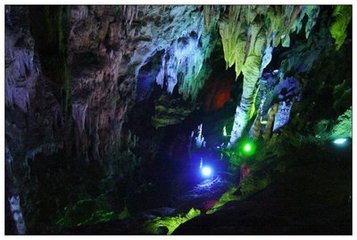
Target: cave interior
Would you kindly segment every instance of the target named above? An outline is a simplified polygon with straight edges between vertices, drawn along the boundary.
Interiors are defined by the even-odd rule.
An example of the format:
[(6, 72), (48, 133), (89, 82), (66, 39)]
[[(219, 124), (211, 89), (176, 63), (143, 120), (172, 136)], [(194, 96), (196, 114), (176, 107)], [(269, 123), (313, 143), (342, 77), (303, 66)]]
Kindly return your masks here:
[(108, 235), (212, 235), (311, 235), (352, 235), (352, 5), (49, 5), (5, 5), (5, 141), (4, 152), (5, 192), (5, 234)]

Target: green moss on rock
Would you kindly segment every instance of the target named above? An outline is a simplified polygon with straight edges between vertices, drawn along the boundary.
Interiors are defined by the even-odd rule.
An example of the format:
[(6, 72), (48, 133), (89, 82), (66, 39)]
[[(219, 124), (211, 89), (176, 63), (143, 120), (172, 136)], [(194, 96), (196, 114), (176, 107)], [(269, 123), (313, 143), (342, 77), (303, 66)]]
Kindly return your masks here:
[(337, 121), (333, 128), (331, 132), (331, 137), (332, 139), (342, 137), (348, 137), (352, 138), (352, 107), (350, 107), (345, 113), (338, 117)]
[(347, 36), (346, 30), (351, 20), (352, 14), (352, 7), (349, 5), (339, 5), (335, 7), (333, 15), (334, 16), (336, 20), (334, 21), (330, 27), (330, 31), (331, 35), (335, 40), (336, 47), (337, 51), (342, 45)]
[(185, 222), (200, 215), (200, 210), (192, 208), (191, 208), (189, 212), (185, 215), (180, 214), (176, 216), (168, 217), (162, 217), (164, 218), (158, 217), (156, 218), (151, 221), (148, 222), (146, 228), (149, 233), (154, 234), (158, 234), (159, 230), (159, 228), (166, 227), (168, 230), (167, 235), (168, 235), (172, 234), (175, 229)]
[(93, 224), (101, 222), (106, 222), (110, 220), (119, 219), (123, 219), (130, 215), (124, 209), (122, 213), (117, 213), (112, 210), (110, 205), (105, 195), (103, 194), (96, 198), (92, 198), (84, 199), (78, 201), (72, 205), (67, 206), (64, 210), (63, 215), (57, 220), (56, 224), (61, 228)]
[(215, 212), (221, 208), (226, 204), (229, 202), (239, 200), (240, 198), (239, 196), (235, 195), (236, 191), (237, 191), (237, 187), (232, 187), (220, 197), (220, 198), (214, 205), (211, 209), (206, 212), (207, 214), (211, 214)]

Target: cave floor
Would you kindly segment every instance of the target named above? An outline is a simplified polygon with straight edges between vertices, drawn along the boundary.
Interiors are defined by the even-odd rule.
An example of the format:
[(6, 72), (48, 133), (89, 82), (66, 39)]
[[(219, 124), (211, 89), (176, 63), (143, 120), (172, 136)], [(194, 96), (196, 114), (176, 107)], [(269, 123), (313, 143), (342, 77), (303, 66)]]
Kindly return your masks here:
[(337, 159), (332, 158), (324, 160), (316, 160), (293, 167), (277, 178), (277, 180), (265, 189), (243, 200), (229, 202), (214, 214), (205, 214), (205, 210), (211, 207), (221, 194), (231, 186), (232, 182), (224, 178), (215, 177), (210, 180), (201, 182), (190, 190), (177, 197), (174, 204), (155, 209), (151, 209), (126, 220), (120, 221), (113, 221), (87, 226), (82, 226), (63, 232), (63, 234), (79, 234), (83, 235), (90, 234), (110, 235), (133, 234), (149, 234), (144, 227), (145, 223), (149, 220), (159, 216), (174, 216), (180, 213), (185, 213), (191, 208), (201, 209), (201, 215), (182, 224), (172, 234), (185, 235), (229, 234), (234, 235), (288, 235), (292, 234), (303, 235), (320, 235), (341, 234), (345, 235), (352, 234), (352, 198), (349, 194), (351, 190), (352, 168), (351, 159), (347, 158)]
[(352, 203), (351, 188), (352, 172), (351, 159), (326, 159), (324, 162), (320, 161), (314, 161), (309, 164), (294, 167), (281, 176), (271, 185), (264, 190), (257, 193), (243, 200), (230, 202), (226, 204), (223, 208), (213, 214), (204, 214), (181, 225), (177, 228), (174, 234), (197, 234), (201, 235), (212, 234), (260, 235), (332, 235), (336, 234), (347, 235), (352, 234)]
[(84, 225), (64, 230), (61, 234), (100, 235), (135, 234), (149, 234), (145, 228), (146, 223), (158, 217), (164, 217), (177, 216), (178, 214), (185, 215), (191, 208), (198, 209), (203, 213), (212, 208), (215, 202), (217, 202), (221, 195), (231, 187), (233, 183), (231, 178), (221, 174), (201, 181), (192, 186), (187, 190), (174, 197), (170, 202), (160, 203), (164, 206), (158, 208), (148, 209), (133, 216), (125, 220), (115, 220), (103, 223), (99, 223), (92, 225)]

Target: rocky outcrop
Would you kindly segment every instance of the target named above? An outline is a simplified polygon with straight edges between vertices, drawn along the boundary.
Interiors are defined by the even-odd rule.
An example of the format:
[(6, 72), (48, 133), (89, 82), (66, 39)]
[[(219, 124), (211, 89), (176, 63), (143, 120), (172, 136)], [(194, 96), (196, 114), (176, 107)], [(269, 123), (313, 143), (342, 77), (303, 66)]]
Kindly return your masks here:
[[(206, 76), (201, 72), (203, 63), (210, 53), (210, 34), (205, 30), (202, 9), (198, 6), (28, 6), (6, 6), (6, 93), (6, 142), (8, 157), (6, 186), (8, 194), (19, 194), (23, 204), (31, 204), (25, 189), (30, 183), (35, 190), (38, 186), (35, 180), (40, 173), (34, 171), (35, 165), (44, 166), (50, 162), (40, 163), (40, 158), (52, 158), (55, 162), (56, 155), (65, 160), (58, 164), (72, 168), (74, 164), (79, 166), (84, 164), (113, 169), (111, 166), (120, 152), (123, 126), (128, 113), (136, 101), (138, 80), (144, 66), (157, 64), (157, 71), (152, 73), (152, 77), (144, 78), (149, 89), (158, 84), (172, 93), (176, 87), (185, 98), (197, 95), (198, 91), (202, 87)], [(31, 213), (25, 211), (25, 219), (32, 220)], [(159, 56), (160, 61), (152, 64), (153, 56)], [(193, 52), (196, 57), (191, 61)]]
[(282, 42), (282, 47), (289, 47), (290, 43), (290, 39), (289, 35), (294, 32), (299, 33), (303, 25), (302, 20), (306, 15), (308, 20), (305, 25), (305, 35), (307, 40), (315, 24), (319, 11), (319, 6), (308, 6), (304, 7), (296, 6), (231, 6), (227, 8), (227, 19), (220, 24), (220, 33), (222, 41), (226, 64), (230, 67), (234, 65), (237, 79), (242, 71), (243, 77), (243, 91), (241, 100), (237, 107), (230, 139), (230, 145), (235, 144), (241, 137), (246, 127), (254, 112), (254, 96), (257, 90), (257, 81), (261, 76), (265, 67), (267, 67), (272, 58), (273, 48), (278, 46)]
[[(195, 80), (200, 72), (204, 59), (208, 56), (210, 47), (208, 45), (209, 36), (203, 32), (203, 17), (198, 7), (192, 6), (167, 6), (163, 7), (147, 6), (90, 7), (86, 6), (79, 6), (72, 9), (71, 18), (71, 26), (68, 45), (72, 74), (72, 111), (77, 131), (77, 149), (82, 148), (78, 153), (79, 157), (101, 160), (110, 157), (110, 153), (119, 147), (121, 130), (126, 114), (133, 104), (136, 97), (136, 86), (140, 84), (137, 80), (148, 81), (144, 85), (148, 88), (152, 88), (156, 83), (171, 93), (177, 84), (180, 92), (185, 98), (191, 94), (197, 95), (197, 90), (203, 86), (202, 80), (195, 87)], [(148, 78), (140, 77), (142, 67), (151, 62), (156, 54), (163, 56), (161, 62), (162, 68)], [(198, 57), (190, 63), (192, 52)], [(181, 75), (186, 77), (180, 80)], [(89, 149), (93, 150), (89, 153)]]
[[(8, 19), (6, 23), (6, 58), (9, 62), (6, 66), (5, 72), (6, 114), (5, 129), (6, 144), (13, 159), (13, 163), (11, 167), (14, 173), (13, 177), (25, 178), (26, 174), (19, 174), (24, 168), (28, 170), (30, 162), (36, 154), (44, 151), (52, 154), (53, 149), (61, 149), (61, 138), (60, 133), (63, 126), (63, 120), (62, 107), (58, 100), (54, 95), (52, 89), (53, 85), (45, 76), (41, 74), (41, 67), (37, 53), (35, 50), (35, 43), (29, 28), (28, 21), (22, 21), (21, 17), (27, 20), (28, 10), (24, 7), (7, 7), (7, 13)], [(16, 187), (8, 184), (11, 189)]]

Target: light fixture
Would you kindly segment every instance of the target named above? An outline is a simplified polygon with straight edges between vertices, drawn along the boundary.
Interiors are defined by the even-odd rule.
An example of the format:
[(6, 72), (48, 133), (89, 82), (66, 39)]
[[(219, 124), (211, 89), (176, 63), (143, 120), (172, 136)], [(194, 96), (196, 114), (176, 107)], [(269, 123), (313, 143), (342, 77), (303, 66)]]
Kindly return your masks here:
[(201, 172), (202, 176), (207, 178), (211, 176), (213, 172), (212, 168), (208, 166), (204, 166), (201, 168)]
[(247, 143), (246, 145), (245, 143), (243, 150), (247, 153), (249, 153), (252, 149), (252, 148), (251, 144)]
[(337, 145), (342, 145), (347, 142), (347, 138), (338, 138), (334, 140), (333, 143)]
[(239, 149), (240, 147), (240, 151), (242, 155), (243, 156), (247, 156), (245, 157), (253, 155), (255, 152), (256, 148), (255, 144), (251, 141), (245, 141), (241, 143)]

